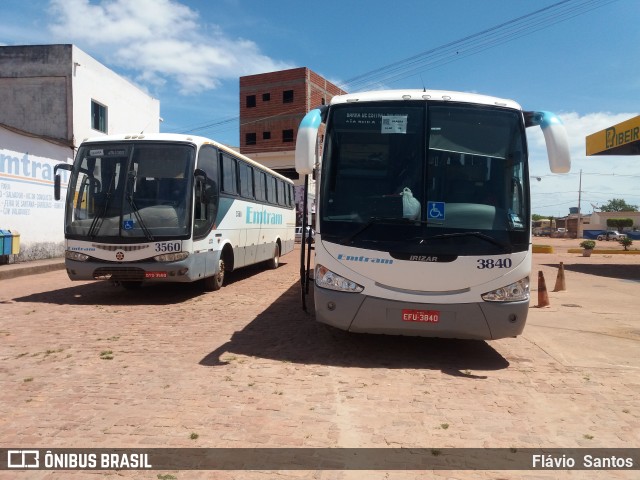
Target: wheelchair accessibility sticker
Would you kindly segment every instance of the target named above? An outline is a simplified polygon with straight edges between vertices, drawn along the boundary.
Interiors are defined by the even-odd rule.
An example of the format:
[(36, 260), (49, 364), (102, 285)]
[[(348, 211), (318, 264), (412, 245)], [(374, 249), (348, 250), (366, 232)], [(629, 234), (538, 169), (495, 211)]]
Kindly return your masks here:
[(427, 201), (427, 220), (445, 220), (445, 202), (441, 202)]
[(126, 230), (132, 230), (134, 227), (134, 221), (132, 220), (124, 220), (123, 223), (123, 229)]

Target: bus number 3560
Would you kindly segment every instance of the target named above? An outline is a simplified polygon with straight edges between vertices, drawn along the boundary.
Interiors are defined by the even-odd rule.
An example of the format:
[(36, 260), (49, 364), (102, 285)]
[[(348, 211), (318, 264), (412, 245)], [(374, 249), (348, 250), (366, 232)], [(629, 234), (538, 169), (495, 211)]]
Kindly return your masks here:
[(181, 242), (165, 242), (163, 243), (156, 243), (155, 246), (155, 251), (158, 252), (164, 252), (162, 253), (171, 252), (180, 252), (181, 250)]
[(486, 259), (477, 259), (478, 266), (477, 264), (477, 269), (483, 269), (504, 268), (511, 268), (512, 264), (512, 260), (509, 258), (505, 258), (495, 259), (490, 258)]

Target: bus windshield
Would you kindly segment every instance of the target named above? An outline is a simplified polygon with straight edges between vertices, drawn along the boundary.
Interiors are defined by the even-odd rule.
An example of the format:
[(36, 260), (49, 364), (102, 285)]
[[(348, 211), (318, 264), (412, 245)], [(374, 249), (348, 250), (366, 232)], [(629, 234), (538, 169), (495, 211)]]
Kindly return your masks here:
[(186, 144), (154, 143), (140, 143), (130, 142), (121, 144), (109, 143), (84, 145), (79, 149), (68, 187), (65, 229), (68, 238), (89, 238), (100, 241), (126, 241), (135, 242), (174, 238), (189, 238), (191, 219), (190, 211), (194, 156), (194, 147)]
[(494, 254), (527, 250), (529, 241), (529, 216), (526, 142), (521, 111), (505, 108), (469, 104), (409, 102), (369, 102), (365, 104), (340, 104), (331, 108), (328, 120), (322, 171), (323, 178), (320, 211), (320, 231), (324, 240), (381, 251), (405, 251), (413, 253), (463, 255)]

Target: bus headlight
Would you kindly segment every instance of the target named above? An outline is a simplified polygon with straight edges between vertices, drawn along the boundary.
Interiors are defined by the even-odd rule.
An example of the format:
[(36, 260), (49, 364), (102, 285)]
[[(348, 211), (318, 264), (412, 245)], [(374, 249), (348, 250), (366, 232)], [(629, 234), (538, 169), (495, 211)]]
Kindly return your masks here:
[(335, 273), (320, 264), (315, 267), (315, 282), (318, 287), (352, 293), (358, 293), (363, 291), (364, 287)]
[(80, 252), (72, 251), (67, 250), (66, 252), (65, 250), (65, 258), (76, 261), (83, 262), (90, 258), (89, 257), (89, 256)]
[(153, 257), (154, 260), (158, 262), (171, 262), (183, 260), (188, 257), (189, 253), (187, 252), (178, 252), (176, 253), (169, 253), (163, 254)]
[(529, 299), (530, 292), (529, 287), (529, 277), (524, 278), (511, 284), (489, 292), (482, 294), (481, 296), (484, 301), (495, 302), (505, 302), (524, 301)]

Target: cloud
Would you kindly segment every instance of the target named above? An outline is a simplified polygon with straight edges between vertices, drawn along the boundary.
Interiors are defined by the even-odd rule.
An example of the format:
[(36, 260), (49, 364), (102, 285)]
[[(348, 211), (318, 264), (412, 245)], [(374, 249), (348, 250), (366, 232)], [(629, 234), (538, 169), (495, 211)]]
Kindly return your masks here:
[[(592, 209), (591, 204), (600, 205), (613, 198), (623, 198), (632, 204), (638, 204), (640, 199), (636, 187), (640, 174), (640, 166), (637, 161), (637, 157), (627, 156), (586, 156), (585, 140), (587, 136), (611, 126), (637, 116), (639, 113), (619, 113), (597, 112), (581, 115), (574, 112), (559, 114), (567, 131), (572, 161), (571, 173), (564, 175), (550, 174), (543, 134), (539, 128), (528, 128), (527, 133), (529, 147), (530, 173), (541, 178), (540, 182), (531, 182), (532, 212), (548, 215), (567, 215), (569, 207), (576, 207), (580, 196), (582, 213), (589, 213)], [(580, 184), (580, 171), (584, 172)]]
[(259, 47), (252, 41), (240, 38), (229, 38), (219, 26), (202, 24), (197, 12), (174, 0), (104, 0), (94, 5), (87, 0), (50, 0), (50, 11), (53, 22), (50, 26), (51, 33), (55, 36), (77, 44), (81, 48), (86, 45), (91, 51), (104, 55), (113, 65), (135, 72), (137, 81), (158, 86), (171, 79), (177, 83), (181, 94), (195, 94), (216, 88), (222, 80), (233, 79), (245, 75), (291, 68), (287, 63), (275, 60), (261, 53)]

